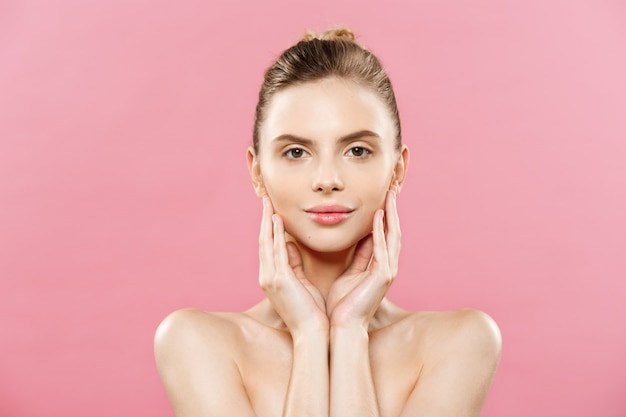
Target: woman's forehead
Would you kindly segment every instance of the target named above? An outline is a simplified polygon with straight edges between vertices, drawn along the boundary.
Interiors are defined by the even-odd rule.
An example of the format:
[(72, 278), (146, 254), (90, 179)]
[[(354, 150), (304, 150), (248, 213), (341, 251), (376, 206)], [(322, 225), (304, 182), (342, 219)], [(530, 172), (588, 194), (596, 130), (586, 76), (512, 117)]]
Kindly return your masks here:
[(384, 103), (373, 90), (345, 79), (333, 77), (288, 87), (276, 93), (268, 104), (264, 122), (261, 127), (261, 138), (263, 142), (284, 134), (288, 134), (311, 139), (331, 136), (338, 138), (360, 131), (373, 131), (384, 140), (388, 139), (393, 141), (394, 135), (393, 119)]

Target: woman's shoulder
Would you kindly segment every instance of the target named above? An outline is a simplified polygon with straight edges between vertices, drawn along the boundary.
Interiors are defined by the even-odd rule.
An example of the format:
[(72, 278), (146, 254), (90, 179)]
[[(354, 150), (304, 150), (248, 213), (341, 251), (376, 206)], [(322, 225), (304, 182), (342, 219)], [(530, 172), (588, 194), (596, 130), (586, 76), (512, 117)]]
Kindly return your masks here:
[(159, 325), (156, 331), (154, 341), (156, 354), (178, 349), (176, 347), (201, 346), (205, 351), (208, 349), (217, 353), (222, 349), (232, 357), (238, 348), (243, 346), (250, 339), (260, 334), (265, 335), (269, 332), (273, 331), (266, 315), (263, 301), (245, 312), (209, 312), (194, 308), (187, 308), (176, 310), (165, 317)]
[(428, 355), (433, 356), (468, 355), (479, 356), (485, 359), (497, 362), (500, 356), (502, 341), (500, 330), (494, 319), (486, 313), (480, 310), (468, 308), (448, 311), (422, 311), (411, 313), (397, 323), (411, 332), (420, 345), (428, 347)]
[[(455, 410), (458, 415), (465, 413), (470, 409), (479, 410), (490, 385), (499, 362), (501, 349), (501, 338), (499, 329), (494, 320), (486, 313), (476, 309), (460, 309), (452, 311), (431, 311), (407, 312), (394, 322), (376, 331), (370, 339), (374, 342), (373, 365), (377, 374), (384, 375), (391, 381), (405, 381), (404, 386), (412, 387), (405, 408), (420, 407), (424, 404), (433, 404), (432, 399), (437, 398), (445, 399), (448, 410)], [(449, 392), (456, 392), (451, 398)]]
[(243, 353), (240, 341), (245, 331), (246, 323), (251, 320), (241, 313), (212, 313), (192, 308), (188, 308), (175, 311), (163, 319), (156, 331), (154, 341), (154, 353), (158, 371), (177, 415), (235, 415), (247, 416), (253, 414), (241, 379), (240, 362)]
[(462, 308), (462, 309), (443, 311), (419, 311), (408, 314), (408, 318), (412, 325), (425, 328), (434, 334), (442, 334), (449, 335), (450, 333), (455, 334), (461, 331), (477, 332), (487, 336), (499, 337), (499, 329), (494, 319), (487, 313), (478, 309)]
[(240, 313), (216, 312), (209, 312), (194, 308), (183, 308), (175, 311), (169, 314), (162, 320), (157, 329), (155, 335), (155, 349), (162, 348), (166, 348), (174, 344), (183, 344), (188, 346), (190, 342), (197, 343), (209, 344), (213, 346), (231, 341), (236, 337), (240, 327), (240, 322), (244, 319), (244, 315)]

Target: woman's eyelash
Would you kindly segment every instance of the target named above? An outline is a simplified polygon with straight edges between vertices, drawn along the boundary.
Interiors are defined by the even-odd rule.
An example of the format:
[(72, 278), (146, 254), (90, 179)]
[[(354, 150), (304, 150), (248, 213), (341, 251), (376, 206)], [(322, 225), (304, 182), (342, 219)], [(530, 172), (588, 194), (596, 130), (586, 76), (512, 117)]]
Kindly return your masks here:
[(292, 148), (287, 150), (286, 150), (283, 155), (290, 159), (299, 159), (309, 154), (304, 149), (300, 148)]
[(347, 153), (353, 155), (348, 155), (357, 158), (362, 158), (367, 156), (371, 154), (370, 150), (364, 147), (360, 146), (355, 146), (351, 148), (350, 148)]
[[(352, 146), (346, 153), (347, 156), (354, 158), (364, 158), (372, 154), (371, 150), (363, 146)], [(295, 147), (286, 150), (283, 154), (286, 158), (291, 159), (300, 159), (306, 157), (310, 155), (307, 151), (302, 148)]]

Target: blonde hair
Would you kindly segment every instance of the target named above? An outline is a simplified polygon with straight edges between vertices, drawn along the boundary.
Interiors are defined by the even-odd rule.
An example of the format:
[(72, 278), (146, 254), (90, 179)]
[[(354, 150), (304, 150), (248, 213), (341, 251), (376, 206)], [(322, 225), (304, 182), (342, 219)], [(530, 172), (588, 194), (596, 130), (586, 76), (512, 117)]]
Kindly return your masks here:
[(394, 123), (396, 132), (396, 146), (399, 150), (401, 143), (401, 129), (398, 109), (391, 82), (384, 68), (376, 56), (356, 41), (354, 33), (346, 27), (330, 28), (319, 35), (314, 32), (308, 30), (301, 40), (281, 53), (277, 60), (266, 70), (256, 109), (253, 137), (253, 145), (255, 152), (259, 153), (259, 129), (264, 119), (266, 107), (275, 93), (290, 86), (334, 76), (345, 78), (372, 89), (383, 101), (387, 106)]

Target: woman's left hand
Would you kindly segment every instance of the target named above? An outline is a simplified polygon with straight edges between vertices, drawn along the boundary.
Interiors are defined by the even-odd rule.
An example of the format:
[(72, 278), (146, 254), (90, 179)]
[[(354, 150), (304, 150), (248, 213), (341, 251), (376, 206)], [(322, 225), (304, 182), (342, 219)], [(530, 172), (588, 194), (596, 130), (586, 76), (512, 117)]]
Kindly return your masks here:
[[(400, 229), (396, 203), (397, 185), (392, 190), (388, 191), (384, 210), (377, 210), (374, 216), (373, 225), (373, 232), (359, 242), (356, 248), (352, 262), (345, 272), (337, 279), (331, 288), (326, 303), (326, 307), (331, 326), (340, 327), (357, 325), (362, 326), (367, 330), (370, 321), (380, 304), (397, 273), (400, 248)], [(386, 217), (386, 229), (384, 222), (382, 217)]]

